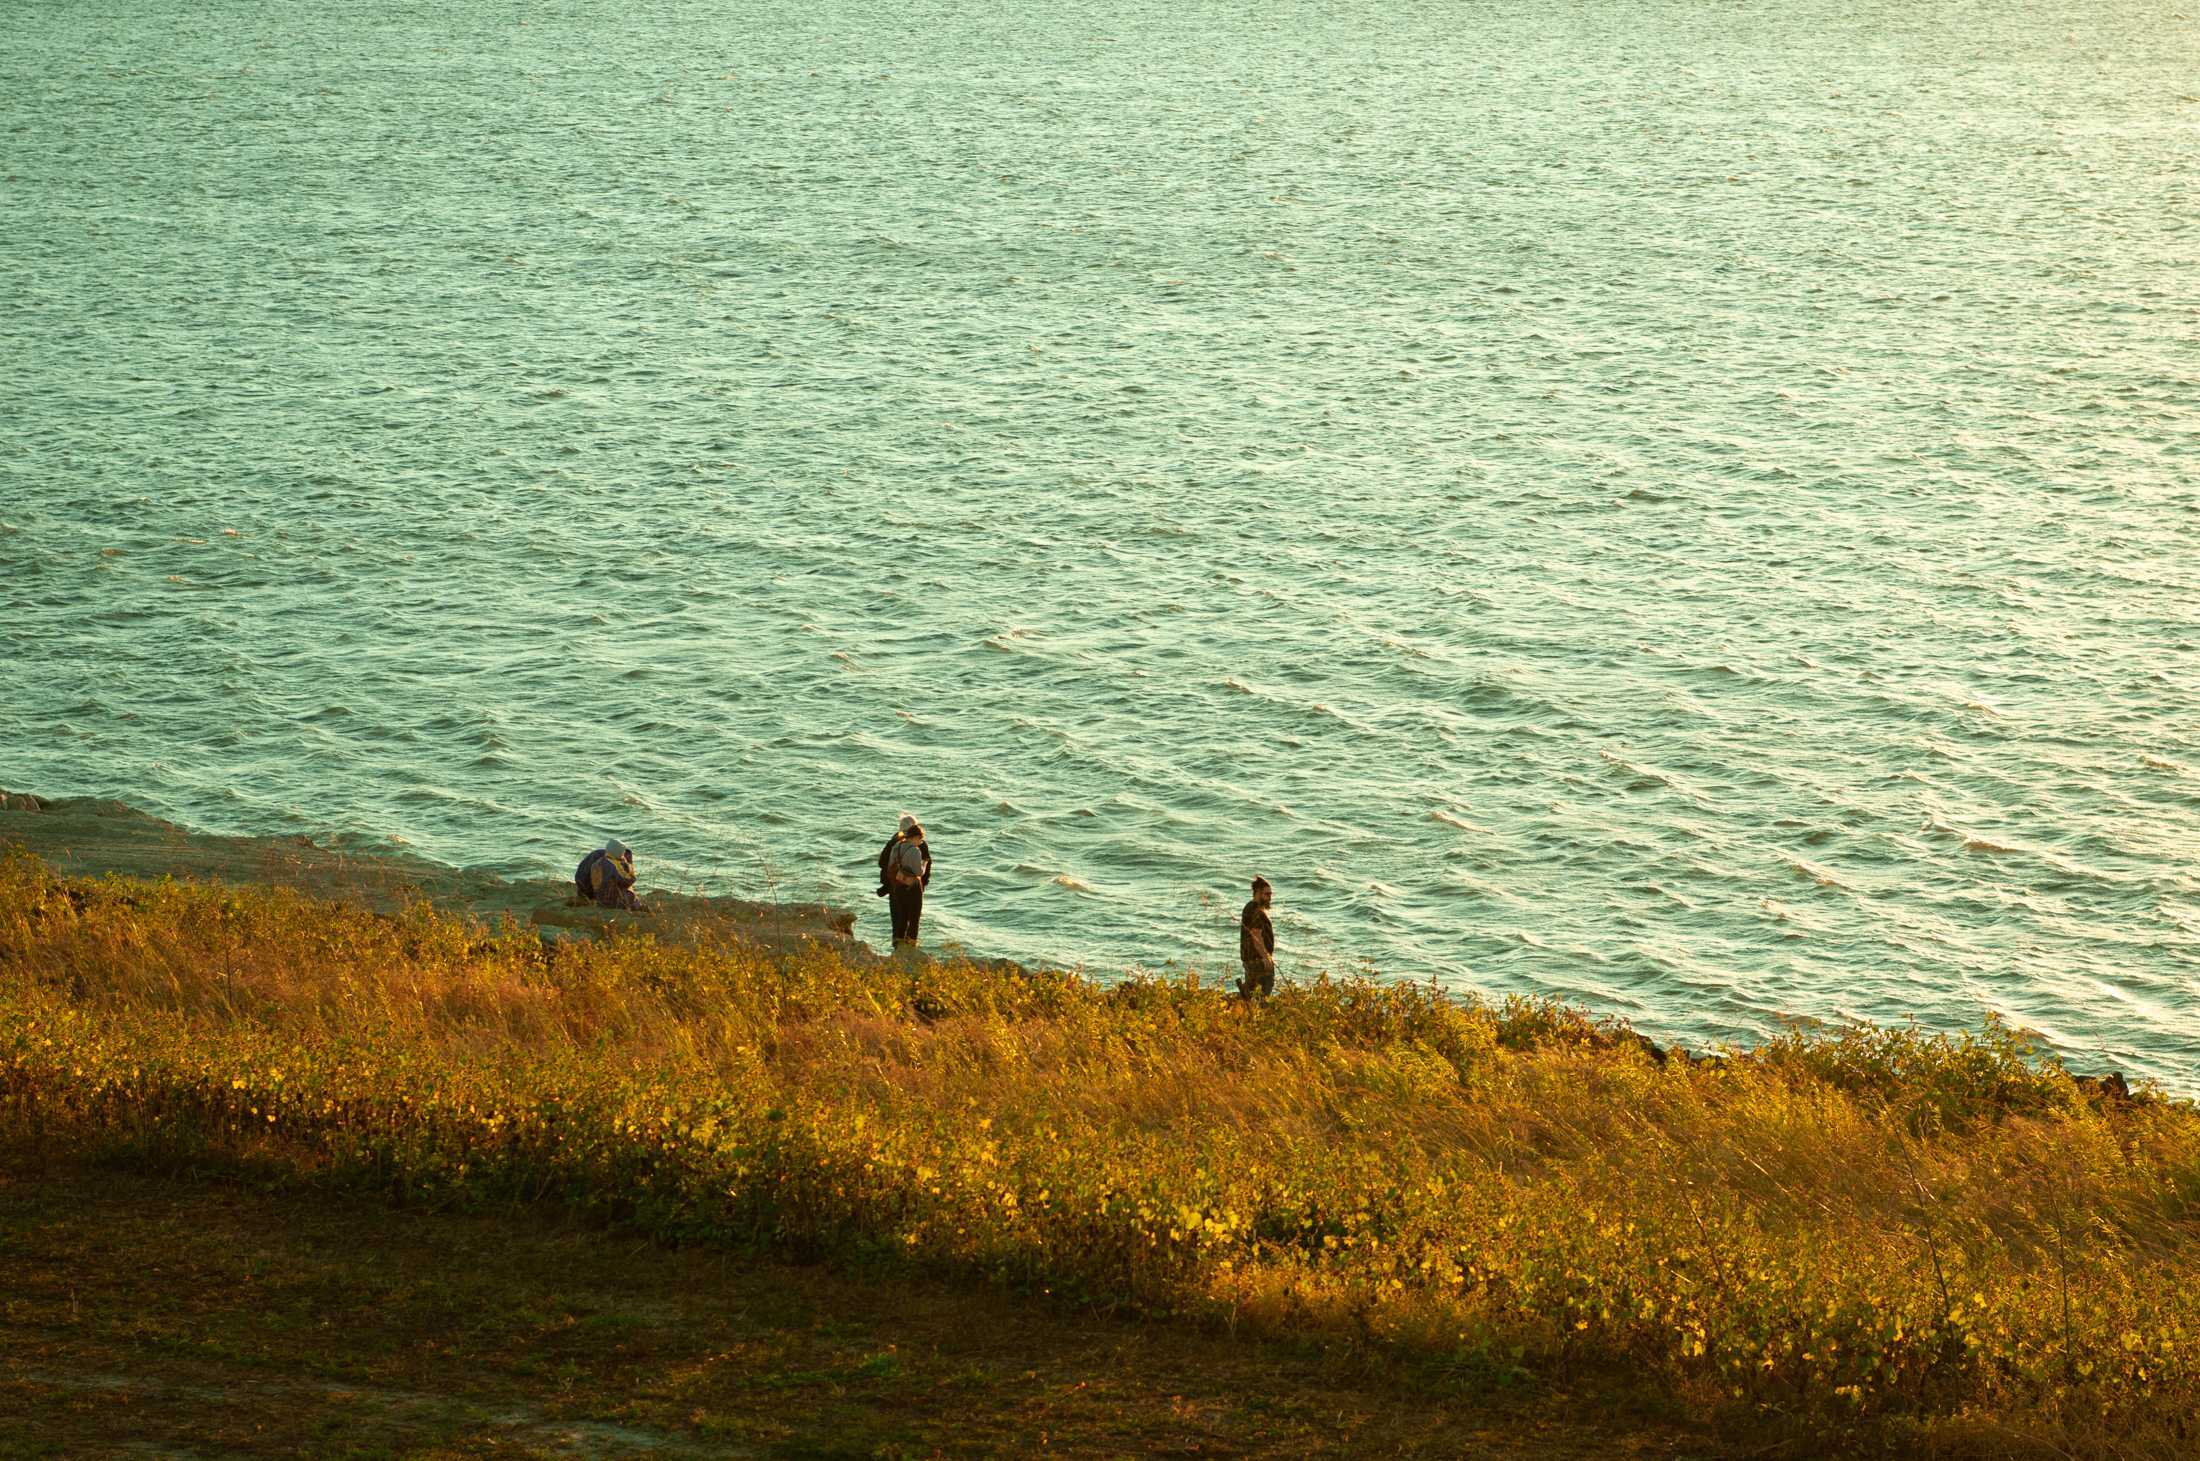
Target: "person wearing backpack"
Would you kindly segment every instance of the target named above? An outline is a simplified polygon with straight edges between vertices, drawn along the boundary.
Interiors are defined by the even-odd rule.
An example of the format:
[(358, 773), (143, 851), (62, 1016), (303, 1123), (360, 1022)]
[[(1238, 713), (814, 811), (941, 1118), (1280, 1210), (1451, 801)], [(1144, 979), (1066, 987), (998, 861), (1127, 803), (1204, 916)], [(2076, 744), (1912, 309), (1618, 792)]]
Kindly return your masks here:
[(1252, 897), (1241, 913), (1240, 955), (1243, 974), (1237, 986), (1241, 998), (1251, 999), (1257, 994), (1263, 997), (1273, 994), (1275, 979), (1275, 930), (1267, 911), (1272, 901), (1272, 888), (1265, 878), (1255, 877), (1251, 884)]
[(897, 832), (884, 846), (878, 860), (881, 884), (879, 890), (889, 901), (894, 946), (917, 943), (924, 891), (931, 875), (932, 860), (923, 829), (912, 815), (902, 814)]
[(602, 847), (589, 852), (576, 869), (575, 882), (580, 899), (599, 907), (639, 912), (643, 910), (634, 892), (636, 877), (632, 850), (614, 837)]

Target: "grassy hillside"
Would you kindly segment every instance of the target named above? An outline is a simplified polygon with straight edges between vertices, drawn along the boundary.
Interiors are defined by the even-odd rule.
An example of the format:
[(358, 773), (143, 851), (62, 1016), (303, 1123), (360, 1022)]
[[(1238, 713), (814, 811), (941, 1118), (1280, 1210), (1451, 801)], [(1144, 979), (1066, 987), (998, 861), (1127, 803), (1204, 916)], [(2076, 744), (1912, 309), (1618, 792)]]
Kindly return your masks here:
[(1072, 1311), (974, 1283), (782, 1261), (709, 1243), (672, 1248), (532, 1209), (483, 1213), (407, 1210), (315, 1185), (182, 1177), (109, 1163), (51, 1161), (32, 1169), (0, 1163), (0, 1457), (32, 1456), (699, 1457), (851, 1458), (950, 1455), (1349, 1457), (1419, 1455), (1511, 1461), (1708, 1461), (1728, 1448), (1670, 1419), (1657, 1395), (1588, 1375), (1584, 1385), (1480, 1387), (1362, 1347), (1255, 1340), (1193, 1325)]
[(151, 1163), (216, 1161), (443, 1206), (542, 1204), (670, 1239), (991, 1280), (1088, 1310), (1187, 1318), (1239, 1335), (1322, 1337), (1413, 1361), (1449, 1384), (1647, 1372), (1690, 1413), (1763, 1433), (1962, 1454), (2191, 1455), (2200, 1434), (2200, 1116), (2190, 1106), (2081, 1086), (1998, 1027), (1952, 1039), (1893, 1030), (1788, 1039), (1718, 1062), (1667, 1059), (1562, 1007), (1466, 1007), (1424, 987), (1345, 982), (1293, 988), (1254, 1009), (1190, 982), (1115, 984), (944, 964), (852, 965), (844, 952), (665, 946), (640, 937), (548, 947), (531, 931), (490, 932), (421, 907), (391, 918), (276, 889), (63, 880), (21, 855), (0, 865), (0, 1137), (47, 1154), (96, 1152)]

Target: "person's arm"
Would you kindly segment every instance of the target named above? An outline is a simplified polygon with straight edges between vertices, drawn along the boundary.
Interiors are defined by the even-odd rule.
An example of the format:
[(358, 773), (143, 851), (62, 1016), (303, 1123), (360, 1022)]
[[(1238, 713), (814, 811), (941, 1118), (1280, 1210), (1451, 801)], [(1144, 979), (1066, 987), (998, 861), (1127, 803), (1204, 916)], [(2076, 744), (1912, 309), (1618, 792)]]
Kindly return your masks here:
[(920, 879), (920, 887), (928, 887), (932, 871), (932, 855), (927, 841), (920, 845), (922, 853), (923, 867)]
[(634, 889), (638, 880), (633, 860), (629, 858), (622, 863), (613, 864), (619, 882), (618, 899), (620, 906), (629, 911), (645, 911)]

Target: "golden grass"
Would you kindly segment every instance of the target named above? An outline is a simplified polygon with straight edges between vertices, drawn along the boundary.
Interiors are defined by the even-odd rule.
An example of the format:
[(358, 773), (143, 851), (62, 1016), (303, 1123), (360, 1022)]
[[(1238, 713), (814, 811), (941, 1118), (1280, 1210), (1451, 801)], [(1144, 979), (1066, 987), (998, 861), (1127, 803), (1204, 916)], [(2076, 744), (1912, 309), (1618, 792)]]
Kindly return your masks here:
[(1494, 1376), (1597, 1364), (1653, 1371), (1692, 1408), (1913, 1449), (2106, 1456), (2190, 1454), (2200, 1435), (2200, 1115), (2187, 1104), (2094, 1096), (2001, 1027), (1950, 1038), (1892, 1029), (1787, 1038), (1717, 1063), (1656, 1062), (1636, 1043), (1559, 1006), (1466, 1006), (1423, 986), (1322, 981), (1251, 1009), (1191, 981), (1117, 984), (942, 964), (854, 966), (837, 953), (667, 946), (639, 937), (545, 949), (531, 931), (490, 933), (421, 908), (390, 919), (278, 891), (126, 882), (66, 883), (19, 857), (0, 865), (0, 1123), (57, 1145), (187, 1158), (247, 1156), (305, 1174), (452, 1204), (558, 1201), (661, 1236), (739, 1242), (978, 1274), (1095, 1305), (1184, 1314), (1267, 1333), (1333, 1333)]

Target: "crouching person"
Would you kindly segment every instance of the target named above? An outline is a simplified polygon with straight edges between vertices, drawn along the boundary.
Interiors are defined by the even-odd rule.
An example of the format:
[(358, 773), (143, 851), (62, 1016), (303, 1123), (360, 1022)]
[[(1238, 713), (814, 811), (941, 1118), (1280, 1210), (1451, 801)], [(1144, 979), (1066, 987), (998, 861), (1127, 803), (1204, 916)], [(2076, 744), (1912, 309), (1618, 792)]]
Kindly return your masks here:
[(634, 892), (636, 877), (632, 850), (616, 839), (611, 839), (602, 847), (590, 852), (576, 868), (575, 881), (581, 899), (598, 907), (639, 912), (644, 911)]

